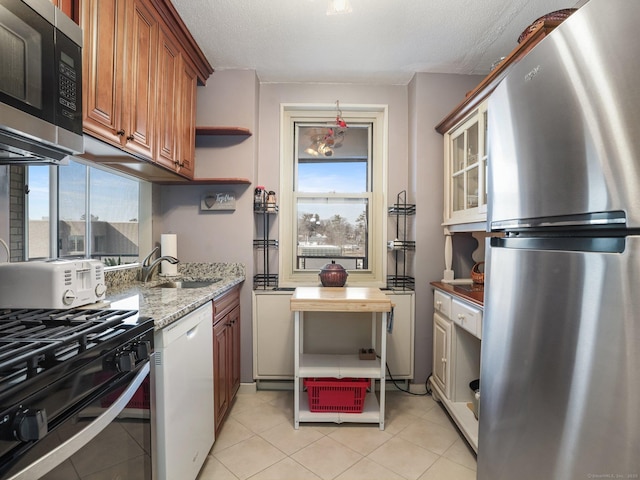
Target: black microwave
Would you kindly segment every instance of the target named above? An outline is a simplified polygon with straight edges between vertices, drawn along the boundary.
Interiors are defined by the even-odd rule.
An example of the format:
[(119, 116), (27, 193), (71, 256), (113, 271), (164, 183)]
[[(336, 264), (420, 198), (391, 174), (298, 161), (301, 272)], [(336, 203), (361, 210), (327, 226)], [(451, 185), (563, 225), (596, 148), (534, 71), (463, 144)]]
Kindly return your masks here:
[(0, 164), (17, 163), (65, 163), (67, 156), (83, 152), (82, 121), (82, 29), (48, 0), (0, 0)]

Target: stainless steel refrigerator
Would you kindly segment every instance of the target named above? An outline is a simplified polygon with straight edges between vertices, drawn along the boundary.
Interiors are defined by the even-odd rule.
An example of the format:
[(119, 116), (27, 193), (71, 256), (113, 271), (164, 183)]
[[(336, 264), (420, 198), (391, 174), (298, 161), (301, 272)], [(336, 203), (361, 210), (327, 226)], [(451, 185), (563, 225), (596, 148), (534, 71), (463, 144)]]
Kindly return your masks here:
[(478, 462), (478, 480), (566, 480), (596, 478), (640, 478), (640, 55), (640, 0), (590, 0), (516, 64), (490, 97), (488, 107), (489, 122), (488, 223), (492, 231), (505, 236), (488, 239), (484, 322), (482, 336)]

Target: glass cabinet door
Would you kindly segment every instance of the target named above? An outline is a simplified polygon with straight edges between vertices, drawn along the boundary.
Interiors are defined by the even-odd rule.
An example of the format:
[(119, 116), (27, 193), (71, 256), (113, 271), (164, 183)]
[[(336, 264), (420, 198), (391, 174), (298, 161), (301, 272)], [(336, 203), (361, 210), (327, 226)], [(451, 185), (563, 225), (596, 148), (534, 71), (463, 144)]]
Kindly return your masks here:
[(466, 156), (466, 147), (465, 149), (466, 137), (465, 132), (464, 131), (452, 140), (452, 159), (451, 163), (452, 179), (452, 207), (453, 211), (459, 211), (464, 209), (465, 201), (465, 178)]
[(449, 162), (447, 169), (449, 177), (448, 181), (449, 196), (448, 200), (449, 210), (449, 218), (444, 221), (460, 218), (460, 222), (448, 222), (451, 223), (462, 223), (468, 221), (478, 221), (483, 219), (473, 217), (485, 214), (487, 197), (485, 181), (487, 164), (486, 143), (487, 135), (486, 122), (487, 118), (485, 109), (481, 107), (448, 135)]
[(488, 116), (486, 108), (481, 108), (482, 117), (483, 135), (481, 165), (481, 170), (483, 174), (483, 179), (485, 180), (481, 183), (482, 187), (480, 193), (481, 197), (480, 206), (484, 206), (484, 210), (486, 213), (487, 197), (487, 187), (486, 180), (488, 177), (488, 154), (487, 150), (488, 140)]

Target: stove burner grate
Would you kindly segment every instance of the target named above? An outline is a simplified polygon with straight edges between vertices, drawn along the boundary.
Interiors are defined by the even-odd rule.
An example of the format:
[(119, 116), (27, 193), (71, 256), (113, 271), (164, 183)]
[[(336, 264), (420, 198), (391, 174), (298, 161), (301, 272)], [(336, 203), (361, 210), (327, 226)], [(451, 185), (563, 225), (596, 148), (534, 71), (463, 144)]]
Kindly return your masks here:
[(0, 309), (0, 382), (22, 375), (29, 379), (42, 370), (59, 363), (63, 357), (67, 359), (97, 345), (119, 333), (121, 329), (117, 328), (127, 318), (137, 314), (137, 311), (125, 310), (100, 310), (82, 309), (60, 310), (35, 309), (5, 310)]

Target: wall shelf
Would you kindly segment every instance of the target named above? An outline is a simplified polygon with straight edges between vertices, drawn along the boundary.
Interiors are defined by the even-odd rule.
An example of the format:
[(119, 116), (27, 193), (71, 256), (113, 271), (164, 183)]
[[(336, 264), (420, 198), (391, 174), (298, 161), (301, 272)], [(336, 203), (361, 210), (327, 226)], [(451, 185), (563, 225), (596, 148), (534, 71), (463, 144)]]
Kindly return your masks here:
[(168, 180), (153, 182), (161, 185), (191, 185), (189, 186), (198, 185), (251, 185), (251, 180), (244, 178), (195, 178), (191, 180), (185, 178), (184, 181), (178, 179), (177, 181)]
[(252, 132), (247, 128), (242, 127), (222, 126), (196, 126), (196, 135), (209, 136), (233, 135), (238, 136), (251, 136)]

